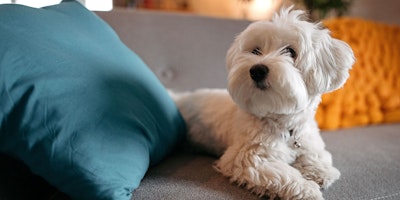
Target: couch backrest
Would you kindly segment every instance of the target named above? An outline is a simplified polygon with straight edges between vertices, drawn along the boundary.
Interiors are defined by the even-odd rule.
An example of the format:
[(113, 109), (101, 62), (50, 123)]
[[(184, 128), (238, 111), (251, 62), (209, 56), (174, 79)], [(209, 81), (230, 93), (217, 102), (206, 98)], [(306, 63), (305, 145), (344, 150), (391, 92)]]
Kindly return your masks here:
[(218, 87), (226, 88), (226, 81), (225, 58), (227, 50), (237, 34), (246, 28), (249, 22), (245, 21), (225, 19), (220, 19), (183, 14), (145, 11), (141, 11), (128, 9), (115, 9), (110, 12), (102, 12), (96, 13), (113, 27), (125, 44), (143, 58), (143, 59), (161, 80), (166, 87), (181, 91), (207, 87), (211, 88)]

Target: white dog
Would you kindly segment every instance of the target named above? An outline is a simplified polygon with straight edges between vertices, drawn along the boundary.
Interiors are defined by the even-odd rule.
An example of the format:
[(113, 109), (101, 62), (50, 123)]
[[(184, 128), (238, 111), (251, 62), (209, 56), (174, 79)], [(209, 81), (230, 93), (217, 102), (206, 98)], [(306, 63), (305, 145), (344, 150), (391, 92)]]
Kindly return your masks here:
[(348, 72), (354, 62), (353, 52), (347, 44), (331, 37), (328, 30), (320, 26), (303, 20), (304, 12), (287, 8), (276, 14), (271, 21), (262, 21), (253, 23), (236, 38), (227, 54), (228, 90), (204, 89), (189, 93), (172, 94), (188, 126), (188, 138), (191, 143), (210, 153), (221, 156), (215, 165), (216, 169), (232, 181), (244, 186), (261, 196), (267, 195), (271, 198), (313, 200), (323, 198), (320, 188), (326, 188), (339, 178), (340, 172), (332, 166), (331, 154), (325, 150), (325, 145), (320, 135), (314, 116), (322, 94), (340, 88), (349, 76)]

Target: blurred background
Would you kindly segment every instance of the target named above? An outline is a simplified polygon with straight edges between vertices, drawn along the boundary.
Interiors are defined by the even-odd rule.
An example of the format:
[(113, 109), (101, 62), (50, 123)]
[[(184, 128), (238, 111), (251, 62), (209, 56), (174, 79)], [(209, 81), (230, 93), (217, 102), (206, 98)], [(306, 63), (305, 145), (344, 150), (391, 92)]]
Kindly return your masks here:
[[(394, 24), (400, 24), (400, 0), (332, 0), (79, 0), (82, 4), (86, 5), (89, 9), (99, 11), (108, 11), (114, 9), (142, 9), (166, 12), (178, 12), (215, 17), (236, 19), (255, 20), (269, 19), (276, 10), (283, 6), (288, 6), (295, 3), (296, 7), (307, 9), (311, 14), (313, 20), (318, 20), (336, 16), (351, 16)], [(0, 3), (15, 3), (22, 4), (34, 7), (41, 7), (58, 3), (62, 0), (0, 0)]]
[(278, 9), (282, 6), (288, 6), (295, 3), (296, 7), (307, 9), (312, 13), (313, 19), (317, 20), (336, 16), (345, 15), (396, 24), (400, 24), (400, 0), (386, 0), (382, 1), (374, 0), (114, 0), (114, 6), (119, 7), (131, 7), (141, 9), (148, 9), (179, 12), (185, 12), (202, 15), (217, 17), (252, 20), (256, 20), (269, 19), (274, 11)]

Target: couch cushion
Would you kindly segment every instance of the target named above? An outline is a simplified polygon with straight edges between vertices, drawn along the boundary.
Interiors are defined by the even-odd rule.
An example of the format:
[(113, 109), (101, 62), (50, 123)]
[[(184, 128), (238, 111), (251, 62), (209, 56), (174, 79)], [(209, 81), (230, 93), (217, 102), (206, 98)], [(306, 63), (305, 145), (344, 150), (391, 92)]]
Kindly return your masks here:
[[(396, 200), (400, 199), (400, 148), (399, 144), (400, 140), (399, 134), (400, 124), (384, 125), (339, 130), (328, 132), (323, 132), (322, 136), (326, 143), (328, 150), (332, 153), (334, 166), (340, 170), (341, 174), (340, 179), (327, 189), (322, 191), (326, 200)], [(133, 195), (133, 199), (141, 200), (178, 199), (215, 200), (238, 199), (253, 200), (260, 200), (260, 197), (252, 193), (244, 187), (239, 187), (235, 184), (230, 183), (228, 179), (217, 172), (212, 166), (217, 158), (200, 155), (193, 155), (186, 153), (179, 153), (172, 156), (162, 163), (150, 169), (140, 186)]]
[(130, 199), (132, 190), (136, 188), (150, 165), (154, 165), (166, 156), (183, 135), (184, 124), (175, 105), (161, 84), (138, 56), (129, 50), (119, 39), (113, 30), (94, 14), (75, 1), (63, 1), (61, 4), (40, 9), (36, 9), (18, 5), (0, 5), (0, 152), (15, 157), (29, 166), (30, 170), (72, 197), (78, 199)]

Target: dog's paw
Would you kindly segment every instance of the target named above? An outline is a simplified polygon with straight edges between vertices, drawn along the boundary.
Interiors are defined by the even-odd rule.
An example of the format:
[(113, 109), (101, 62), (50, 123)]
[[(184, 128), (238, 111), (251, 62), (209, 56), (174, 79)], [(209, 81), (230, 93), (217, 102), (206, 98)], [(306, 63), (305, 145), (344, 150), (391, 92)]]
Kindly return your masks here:
[(298, 199), (305, 200), (323, 200), (322, 192), (320, 190), (319, 185), (312, 181), (306, 181), (304, 185), (304, 188), (301, 194), (301, 198)]
[(300, 187), (293, 191), (293, 193), (285, 195), (280, 198), (283, 200), (322, 200), (324, 199), (322, 193), (318, 184), (313, 181), (311, 181), (305, 180), (305, 181)]
[(302, 171), (303, 177), (308, 180), (311, 180), (317, 183), (321, 188), (325, 189), (329, 187), (332, 183), (339, 179), (340, 175), (340, 174), (339, 170), (332, 166), (325, 166), (322, 168), (318, 168), (310, 169)]
[(339, 170), (332, 166), (331, 166), (326, 170), (319, 174), (320, 175), (313, 180), (320, 185), (323, 189), (327, 188), (334, 182), (339, 179), (340, 175), (340, 174)]

